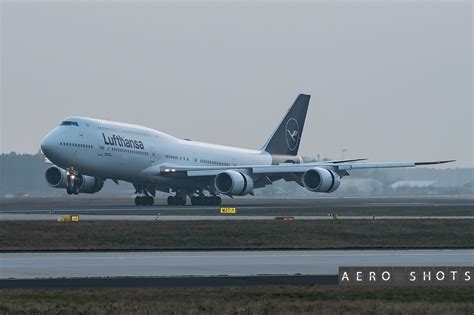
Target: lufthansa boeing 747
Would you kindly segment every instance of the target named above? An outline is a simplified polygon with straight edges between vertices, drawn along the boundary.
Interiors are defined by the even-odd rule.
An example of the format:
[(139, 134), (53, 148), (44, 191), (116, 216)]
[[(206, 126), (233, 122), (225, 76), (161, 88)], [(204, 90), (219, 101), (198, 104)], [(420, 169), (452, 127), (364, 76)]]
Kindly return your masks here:
[(258, 150), (250, 150), (204, 143), (175, 137), (146, 127), (83, 117), (68, 117), (47, 135), (41, 144), (42, 153), (55, 165), (48, 168), (45, 174), (46, 180), (50, 186), (66, 190), (68, 194), (95, 193), (101, 190), (106, 179), (131, 182), (134, 186), (136, 191), (135, 205), (153, 205), (156, 191), (175, 194), (167, 199), (169, 205), (185, 205), (189, 197), (193, 205), (220, 205), (222, 201), (220, 195), (235, 196), (253, 195), (255, 189), (267, 186), (278, 180), (293, 181), (313, 192), (331, 193), (338, 189), (342, 178), (349, 175), (348, 171), (355, 169), (415, 167), (415, 166), (447, 163), (453, 161), (419, 162), (372, 163), (360, 163), (360, 159), (305, 163), (298, 153), (310, 99), (309, 95), (300, 94), (266, 143)]

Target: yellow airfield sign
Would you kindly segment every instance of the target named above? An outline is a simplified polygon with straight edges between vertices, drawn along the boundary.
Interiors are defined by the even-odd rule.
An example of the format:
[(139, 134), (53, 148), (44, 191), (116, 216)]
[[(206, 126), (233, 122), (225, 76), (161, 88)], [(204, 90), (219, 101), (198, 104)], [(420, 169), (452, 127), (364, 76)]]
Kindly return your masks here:
[(58, 222), (79, 222), (79, 215), (60, 215), (58, 218)]
[(222, 207), (221, 209), (220, 207), (220, 213), (223, 214), (235, 214), (237, 213), (237, 209), (235, 208), (226, 208)]

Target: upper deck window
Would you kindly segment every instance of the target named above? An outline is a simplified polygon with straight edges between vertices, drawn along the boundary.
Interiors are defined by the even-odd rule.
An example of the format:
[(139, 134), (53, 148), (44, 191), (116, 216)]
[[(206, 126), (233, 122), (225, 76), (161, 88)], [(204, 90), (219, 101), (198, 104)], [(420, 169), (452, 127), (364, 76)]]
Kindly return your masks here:
[(66, 125), (64, 126), (70, 125), (79, 126), (77, 122), (73, 121), (64, 121), (59, 125)]

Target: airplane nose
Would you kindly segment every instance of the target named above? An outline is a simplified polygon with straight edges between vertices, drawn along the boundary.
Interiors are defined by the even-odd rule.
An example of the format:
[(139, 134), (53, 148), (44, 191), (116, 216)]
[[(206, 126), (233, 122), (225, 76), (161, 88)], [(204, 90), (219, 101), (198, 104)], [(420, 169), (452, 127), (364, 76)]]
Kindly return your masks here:
[(49, 135), (48, 135), (42, 141), (40, 146), (43, 153), (46, 157), (51, 156), (52, 152), (54, 148), (54, 143), (52, 137)]

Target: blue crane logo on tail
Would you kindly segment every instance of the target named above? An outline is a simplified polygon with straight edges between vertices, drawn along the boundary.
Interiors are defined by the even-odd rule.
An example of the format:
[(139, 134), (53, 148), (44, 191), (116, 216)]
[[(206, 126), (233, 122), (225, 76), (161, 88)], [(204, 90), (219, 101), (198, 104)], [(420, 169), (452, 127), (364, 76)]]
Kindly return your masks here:
[(290, 151), (294, 151), (297, 147), (297, 146), (299, 139), (299, 133), (300, 135), (299, 129), (299, 125), (296, 119), (292, 118), (291, 118), (287, 121), (286, 126), (286, 138), (288, 146), (290, 150)]

